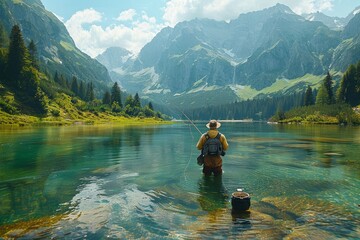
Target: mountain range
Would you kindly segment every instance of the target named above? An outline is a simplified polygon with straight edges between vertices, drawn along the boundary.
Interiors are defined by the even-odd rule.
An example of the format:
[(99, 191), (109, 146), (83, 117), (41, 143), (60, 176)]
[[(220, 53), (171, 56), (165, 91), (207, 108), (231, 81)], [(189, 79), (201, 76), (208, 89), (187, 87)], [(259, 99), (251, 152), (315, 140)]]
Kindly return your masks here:
[(105, 62), (114, 62), (114, 49), (108, 51), (96, 59), (107, 66), (114, 81), (118, 81), (123, 88), (131, 92), (139, 92), (143, 97), (147, 97), (156, 102), (171, 103), (186, 107), (196, 107), (245, 100), (271, 94), (281, 94), (304, 90), (306, 84), (315, 87), (329, 70), (335, 74), (343, 72), (351, 64), (357, 62), (360, 58), (360, 19), (359, 8), (354, 10), (346, 19), (332, 18), (332, 22), (339, 24), (331, 26), (329, 18), (321, 17), (326, 15), (316, 14), (312, 17), (296, 15), (289, 7), (278, 3), (276, 6), (259, 11), (242, 14), (236, 19), (229, 22), (217, 21), (209, 19), (196, 19), (179, 23), (173, 28), (168, 27), (159, 32), (151, 41), (143, 47), (138, 56), (131, 56), (126, 50), (120, 50), (117, 59), (123, 59), (127, 56), (128, 61), (119, 61), (114, 65), (110, 65)]
[(86, 82), (92, 82), (97, 86), (102, 87), (111, 84), (111, 79), (106, 68), (96, 60), (90, 57), (78, 49), (63, 23), (52, 13), (47, 11), (40, 0), (2, 0), (0, 3), (0, 20), (6, 31), (10, 33), (12, 27), (16, 24), (20, 26), (25, 40), (28, 44), (32, 40), (35, 42), (42, 67), (52, 74), (58, 73), (70, 78), (74, 76), (80, 80)]
[[(308, 84), (316, 88), (327, 72), (332, 71), (335, 80), (339, 79), (342, 72), (351, 64), (357, 62), (360, 58), (360, 8), (356, 9), (345, 18), (332, 18), (319, 14), (304, 16), (297, 15), (289, 7), (280, 4), (263, 10), (239, 15), (237, 19), (227, 22), (208, 19), (197, 19), (178, 23), (174, 28), (168, 27), (163, 29), (147, 44), (143, 47), (137, 56), (122, 48), (110, 48), (95, 60), (79, 50), (70, 36), (63, 23), (52, 13), (46, 10), (40, 0), (6, 0), (0, 2), (0, 21), (9, 34), (14, 24), (19, 24), (27, 44), (33, 39), (38, 49), (41, 67), (51, 74), (58, 72), (69, 78), (75, 76), (82, 81), (94, 83), (98, 93), (104, 92), (116, 80), (122, 89), (132, 93), (138, 93), (144, 99), (150, 100), (154, 103), (173, 104), (187, 108), (227, 103), (271, 95), (280, 95), (302, 91)], [(331, 26), (330, 22), (339, 24)]]

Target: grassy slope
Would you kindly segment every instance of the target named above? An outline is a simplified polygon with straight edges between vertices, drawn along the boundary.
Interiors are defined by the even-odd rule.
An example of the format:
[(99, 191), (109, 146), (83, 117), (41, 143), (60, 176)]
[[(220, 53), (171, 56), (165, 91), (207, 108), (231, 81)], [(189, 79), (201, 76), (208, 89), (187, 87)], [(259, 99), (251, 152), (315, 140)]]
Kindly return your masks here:
[(325, 76), (317, 76), (308, 74), (304, 76), (296, 79), (289, 80), (285, 79), (278, 79), (274, 84), (259, 91), (255, 90), (248, 86), (241, 87), (234, 89), (237, 95), (243, 100), (252, 99), (258, 95), (262, 95), (262, 94), (266, 95), (279, 94), (293, 93), (295, 91), (304, 91), (304, 86), (310, 85), (313, 89), (319, 87), (321, 82)]
[[(61, 125), (84, 124), (105, 124), (109, 123), (114, 124), (141, 124), (145, 122), (150, 123), (159, 123), (164, 121), (160, 119), (150, 118), (129, 118), (122, 116), (115, 116), (108, 112), (92, 112), (79, 110), (86, 104), (82, 101), (78, 100), (74, 103), (73, 98), (63, 93), (57, 94), (55, 98), (49, 101), (49, 110), (47, 115), (43, 116), (34, 116), (30, 114), (23, 114), (27, 111), (23, 104), (19, 103), (14, 96), (14, 94), (0, 86), (2, 91), (0, 98), (5, 103), (17, 110), (12, 115), (4, 111), (0, 105), (0, 125), (16, 125), (20, 126), (29, 125)], [(20, 112), (19, 109), (23, 109)]]

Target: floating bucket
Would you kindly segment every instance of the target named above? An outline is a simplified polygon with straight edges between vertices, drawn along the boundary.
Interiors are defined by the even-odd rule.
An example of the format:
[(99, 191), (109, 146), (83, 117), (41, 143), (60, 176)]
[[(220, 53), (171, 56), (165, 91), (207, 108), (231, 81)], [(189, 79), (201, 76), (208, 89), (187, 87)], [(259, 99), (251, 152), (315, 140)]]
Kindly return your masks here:
[(251, 204), (250, 201), (250, 196), (248, 193), (240, 191), (238, 191), (233, 193), (232, 194), (231, 203), (233, 211), (245, 211), (249, 209)]

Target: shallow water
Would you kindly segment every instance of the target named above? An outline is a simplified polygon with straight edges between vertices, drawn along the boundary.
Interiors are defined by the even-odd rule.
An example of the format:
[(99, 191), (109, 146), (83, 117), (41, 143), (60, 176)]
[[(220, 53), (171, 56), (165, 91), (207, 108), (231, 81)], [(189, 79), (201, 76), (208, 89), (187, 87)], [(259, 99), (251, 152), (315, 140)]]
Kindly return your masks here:
[[(314, 238), (333, 239), (340, 238), (357, 239), (360, 235), (360, 128), (331, 126), (293, 126), (269, 125), (262, 123), (226, 123), (220, 129), (227, 137), (230, 147), (224, 159), (222, 178), (204, 178), (196, 161), (198, 151), (194, 148), (200, 134), (191, 126), (183, 124), (143, 127), (88, 126), (0, 129), (0, 237), (87, 239), (113, 238), (118, 239), (184, 239), (213, 238), (217, 239), (240, 238), (249, 239)], [(231, 213), (230, 194), (240, 187), (251, 195), (251, 207), (248, 213)], [(198, 127), (205, 132), (204, 123), (199, 123)]]

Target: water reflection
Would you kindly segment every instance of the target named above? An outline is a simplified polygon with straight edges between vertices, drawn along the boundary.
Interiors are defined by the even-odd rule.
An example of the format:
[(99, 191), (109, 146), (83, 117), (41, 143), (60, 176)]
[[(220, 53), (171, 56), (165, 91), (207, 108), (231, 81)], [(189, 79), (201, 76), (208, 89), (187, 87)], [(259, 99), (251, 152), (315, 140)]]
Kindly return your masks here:
[(227, 191), (224, 186), (222, 181), (222, 177), (221, 175), (219, 176), (204, 176), (200, 179), (198, 184), (199, 186), (199, 194), (198, 201), (201, 207), (204, 211), (210, 212), (225, 207), (227, 202), (228, 202), (228, 195)]
[[(231, 147), (224, 160), (224, 174), (220, 177), (201, 177), (201, 170), (196, 164), (196, 154), (191, 153), (198, 139), (189, 135), (188, 126), (183, 125), (148, 127), (98, 127), (90, 126), (24, 129), (0, 131), (0, 237), (27, 238), (145, 238), (159, 239), (218, 238), (261, 238), (268, 239), (325, 237), (330, 238), (354, 238), (360, 233), (359, 198), (358, 190), (360, 186), (359, 128), (286, 126), (270, 126), (258, 123), (249, 124), (227, 123), (222, 126)], [(232, 213), (229, 188), (233, 190), (241, 186), (253, 196), (250, 211), (243, 213)]]

